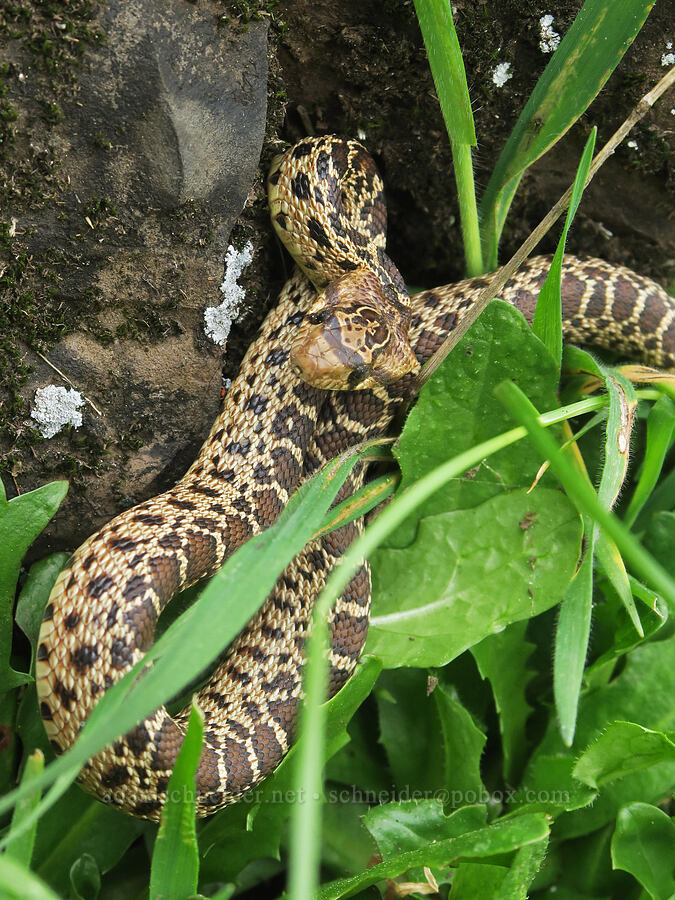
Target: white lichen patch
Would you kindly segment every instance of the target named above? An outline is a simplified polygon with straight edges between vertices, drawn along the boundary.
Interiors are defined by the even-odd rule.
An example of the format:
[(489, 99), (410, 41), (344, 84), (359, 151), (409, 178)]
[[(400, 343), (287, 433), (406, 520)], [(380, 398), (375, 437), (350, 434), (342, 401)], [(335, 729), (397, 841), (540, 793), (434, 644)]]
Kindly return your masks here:
[(71, 388), (53, 385), (49, 385), (46, 387), (37, 389), (35, 395), (34, 406), (31, 412), (31, 418), (35, 420), (38, 429), (44, 438), (54, 437), (60, 430), (68, 425), (78, 428), (83, 424), (82, 415), (79, 409), (84, 405), (84, 400), (79, 392)]
[(252, 260), (253, 245), (249, 241), (242, 250), (238, 250), (232, 245), (228, 246), (225, 259), (225, 275), (220, 287), (223, 297), (221, 304), (215, 307), (209, 307), (204, 311), (205, 329), (206, 335), (215, 343), (221, 346), (226, 342), (232, 323), (238, 314), (241, 303), (245, 295), (244, 290), (237, 282), (244, 269), (249, 265)]
[(675, 62), (675, 54), (672, 50), (673, 46), (673, 42), (669, 40), (666, 44), (667, 52), (664, 52), (661, 57), (661, 66), (666, 67), (672, 66)]
[(507, 62), (503, 62), (498, 64), (493, 71), (492, 78), (493, 83), (498, 87), (502, 87), (513, 75), (511, 71), (511, 63)]
[(560, 43), (561, 39), (560, 35), (552, 27), (554, 19), (552, 15), (548, 14), (541, 17), (539, 21), (540, 29), (540, 41), (539, 46), (542, 53), (552, 53), (557, 49)]

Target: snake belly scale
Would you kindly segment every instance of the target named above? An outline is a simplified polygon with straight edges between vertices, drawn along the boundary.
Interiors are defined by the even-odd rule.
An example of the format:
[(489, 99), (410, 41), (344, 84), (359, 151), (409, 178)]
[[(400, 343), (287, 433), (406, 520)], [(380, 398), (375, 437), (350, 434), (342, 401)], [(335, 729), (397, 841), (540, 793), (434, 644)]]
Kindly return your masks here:
[[(176, 592), (214, 573), (240, 544), (275, 521), (295, 488), (329, 459), (350, 446), (385, 432), (404, 397), (410, 375), (396, 382), (378, 371), (385, 344), (403, 354), (406, 371), (428, 359), (475, 301), (487, 281), (475, 278), (408, 297), (401, 278), (384, 252), (385, 213), (380, 180), (368, 155), (360, 145), (330, 136), (304, 140), (281, 159), (292, 162), (294, 179), (303, 172), (301, 197), (294, 196), (283, 211), (279, 176), (270, 187), (271, 206), (288, 247), (297, 255), (292, 217), (299, 218), (302, 271), (297, 268), (261, 327), (225, 399), (224, 407), (190, 470), (172, 489), (119, 515), (91, 537), (71, 557), (52, 590), (40, 632), (36, 673), (40, 713), (56, 753), (70, 748), (99, 697), (143, 656), (152, 642), (155, 624), (162, 609)], [(204, 816), (238, 799), (278, 765), (292, 741), (301, 688), (303, 652), (312, 605), (331, 568), (360, 530), (356, 522), (310, 543), (281, 576), (266, 603), (237, 638), (197, 698), (205, 718), (205, 742), (197, 773), (197, 813)], [(567, 339), (595, 343), (655, 365), (671, 367), (675, 364), (675, 304), (662, 287), (628, 270), (593, 259), (564, 258), (564, 314)], [(338, 277), (356, 271), (367, 281), (384, 273), (385, 316), (393, 315), (390, 333), (407, 322), (408, 334), (375, 342), (375, 359), (356, 363), (355, 390), (328, 391), (305, 383), (291, 354), (299, 342), (307, 359), (307, 321), (314, 329), (324, 313), (317, 312), (317, 288), (325, 301), (335, 277), (329, 265), (337, 265)], [(92, 794), (135, 816), (158, 820), (172, 768), (184, 736), (189, 710), (172, 718), (163, 707), (86, 763), (79, 780)], [(352, 674), (367, 636), (371, 579), (365, 562), (332, 610), (330, 694), (334, 694)], [(499, 296), (532, 317), (538, 291), (546, 276), (549, 258), (528, 260)], [(371, 304), (360, 289), (348, 295), (347, 314), (335, 316), (341, 330), (351, 315), (353, 302)], [(338, 499), (358, 485), (363, 473), (357, 470)], [(408, 340), (415, 354), (413, 364), (402, 347)], [(281, 162), (274, 161), (272, 182)]]

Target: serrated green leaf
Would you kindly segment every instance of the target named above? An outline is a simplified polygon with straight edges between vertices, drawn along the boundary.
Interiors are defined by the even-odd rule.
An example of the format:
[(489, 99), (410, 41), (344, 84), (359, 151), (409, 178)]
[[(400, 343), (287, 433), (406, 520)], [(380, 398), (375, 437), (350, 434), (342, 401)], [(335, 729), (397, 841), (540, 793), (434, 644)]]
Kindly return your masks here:
[[(523, 490), (501, 494), (475, 508), (430, 517), (421, 521), (416, 541), (404, 550), (382, 549), (373, 554), (373, 588), (374, 604), (367, 649), (383, 659), (385, 667), (444, 665), (464, 650), (513, 622), (535, 615), (560, 601), (576, 564), (580, 538), (580, 520), (561, 493), (543, 487), (529, 495)], [(422, 574), (416, 564), (421, 557), (427, 561)], [(499, 592), (494, 591), (495, 579), (499, 581)]]
[(199, 873), (199, 857), (195, 825), (196, 791), (195, 776), (202, 750), (204, 729), (203, 715), (193, 701), (186, 733), (167, 786), (166, 800), (162, 810), (160, 824), (153, 850), (149, 894), (150, 900), (182, 900), (196, 892)]
[(599, 738), (587, 748), (577, 761), (573, 770), (574, 777), (595, 788), (631, 773), (662, 763), (675, 763), (675, 744), (667, 735), (631, 722), (612, 722)]
[(321, 887), (317, 896), (318, 900), (337, 900), (342, 897), (348, 897), (371, 885), (388, 878), (394, 878), (418, 866), (436, 866), (447, 865), (461, 857), (482, 857), (511, 852), (519, 847), (541, 840), (548, 834), (548, 827), (544, 816), (534, 814), (522, 816), (452, 838), (438, 841), (423, 848), (406, 852), (370, 868), (355, 876), (337, 880)]
[(412, 669), (398, 669), (382, 673), (375, 694), (378, 709), (380, 738), (394, 782), (399, 788), (422, 792), (425, 797), (445, 787), (445, 762), (441, 728), (435, 701), (428, 691), (428, 677), (426, 672)]
[(622, 808), (619, 812), (611, 846), (613, 868), (629, 871), (655, 900), (669, 900), (675, 891), (675, 879), (672, 862), (675, 858), (675, 823), (661, 810), (646, 803), (636, 802)]
[(431, 842), (441, 839), (458, 837), (468, 832), (478, 830), (487, 824), (487, 808), (483, 805), (465, 806), (446, 816), (441, 799), (421, 799), (395, 802), (373, 807), (364, 816), (363, 823), (375, 841), (383, 861), (394, 858), (404, 852), (425, 847)]
[(530, 886), (545, 858), (549, 840), (548, 835), (539, 841), (520, 848), (517, 852), (507, 874), (501, 884), (500, 900), (527, 900)]
[(454, 697), (447, 686), (439, 682), (432, 693), (437, 708), (442, 731), (445, 757), (445, 782), (448, 793), (448, 808), (453, 809), (479, 802), (486, 793), (480, 773), (480, 763), (487, 737), (477, 726), (468, 710)]
[[(497, 300), (488, 307), (449, 357), (424, 386), (416, 404), (409, 415), (395, 451), (402, 473), (400, 492), (447, 460), (483, 441), (508, 430), (513, 421), (493, 395), (493, 387), (501, 378), (514, 377), (520, 384), (527, 384), (541, 409), (553, 409), (557, 406), (556, 389), (558, 374), (552, 359), (540, 341), (534, 337), (523, 316), (507, 304)], [(473, 507), (510, 488), (529, 487), (540, 465), (540, 459), (525, 442), (499, 451), (466, 475), (454, 479), (434, 493), (387, 541), (387, 546), (400, 547), (408, 545), (414, 539), (417, 520), (442, 512)]]
[[(539, 744), (526, 768), (522, 784), (536, 795), (539, 790), (555, 790), (564, 780), (562, 773), (554, 774), (555, 765), (568, 766), (569, 780), (573, 781), (571, 772), (577, 757), (599, 739), (610, 723), (628, 721), (656, 731), (671, 732), (675, 726), (675, 710), (671, 699), (675, 694), (675, 636), (655, 642), (643, 643), (627, 655), (623, 669), (609, 684), (582, 695), (573, 747), (566, 748), (553, 721), (549, 722), (545, 736)], [(658, 765), (627, 774), (621, 778), (603, 785), (592, 806), (567, 812), (557, 818), (556, 835), (559, 840), (588, 834), (615, 819), (620, 806), (636, 801), (656, 802), (671, 792), (675, 777), (675, 763), (662, 762)], [(577, 781), (580, 791), (594, 793)], [(518, 797), (520, 808), (525, 808), (526, 799)]]
[(489, 679), (499, 717), (499, 725), (502, 738), (503, 774), (507, 783), (513, 783), (525, 760), (526, 745), (525, 730), (527, 719), (532, 709), (525, 697), (527, 686), (535, 674), (527, 668), (528, 660), (535, 647), (524, 639), (528, 620), (523, 620), (510, 625), (499, 634), (490, 635), (470, 649), (482, 678)]

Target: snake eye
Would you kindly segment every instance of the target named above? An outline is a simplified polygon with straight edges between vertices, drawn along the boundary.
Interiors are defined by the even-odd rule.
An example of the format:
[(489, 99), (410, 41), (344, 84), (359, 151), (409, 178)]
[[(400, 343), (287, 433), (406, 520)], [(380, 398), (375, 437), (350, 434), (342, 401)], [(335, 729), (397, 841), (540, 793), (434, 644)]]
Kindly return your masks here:
[(325, 308), (315, 313), (307, 314), (307, 321), (311, 324), (316, 325), (325, 323), (331, 315), (331, 311), (327, 308)]
[(371, 366), (367, 365), (362, 365), (353, 369), (348, 376), (348, 388), (352, 390), (354, 389), (371, 374)]

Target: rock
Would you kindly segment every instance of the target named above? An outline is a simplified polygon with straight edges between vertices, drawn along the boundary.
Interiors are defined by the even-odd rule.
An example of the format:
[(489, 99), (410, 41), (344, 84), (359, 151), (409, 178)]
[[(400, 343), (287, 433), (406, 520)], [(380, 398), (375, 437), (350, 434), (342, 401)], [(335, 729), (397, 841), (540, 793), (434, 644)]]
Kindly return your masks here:
[[(88, 399), (81, 428), (35, 445), (13, 471), (22, 493), (54, 477), (72, 476), (70, 491), (58, 514), (33, 549), (35, 558), (52, 549), (72, 548), (118, 512), (169, 486), (188, 468), (220, 407), (222, 351), (203, 336), (203, 310), (217, 303), (229, 233), (246, 200), (256, 174), (265, 127), (267, 62), (266, 25), (253, 22), (245, 32), (235, 34), (220, 26), (212, 8), (176, 0), (110, 0), (100, 21), (107, 41), (85, 54), (74, 95), (62, 104), (63, 119), (51, 132), (58, 152), (61, 189), (53, 202), (20, 215), (16, 227), (31, 258), (59, 260), (57, 294), (72, 331), (49, 352), (49, 360)], [(26, 401), (26, 428), (35, 390), (50, 383), (68, 385), (39, 355), (25, 346), (23, 350), (34, 371), (21, 393)]]

